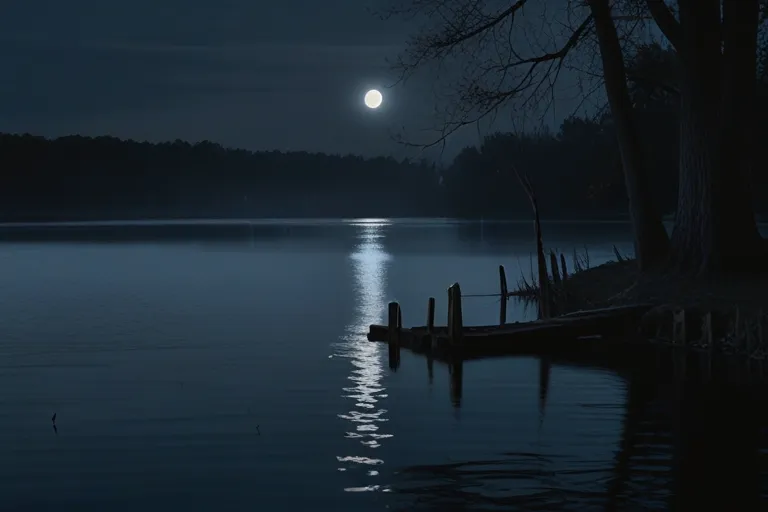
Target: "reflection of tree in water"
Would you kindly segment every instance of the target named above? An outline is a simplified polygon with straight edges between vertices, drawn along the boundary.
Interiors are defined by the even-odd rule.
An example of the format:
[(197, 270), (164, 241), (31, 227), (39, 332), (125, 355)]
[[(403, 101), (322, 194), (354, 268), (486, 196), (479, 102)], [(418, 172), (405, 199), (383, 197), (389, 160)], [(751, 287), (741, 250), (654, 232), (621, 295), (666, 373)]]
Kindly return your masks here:
[[(630, 510), (768, 510), (768, 466), (766, 462), (766, 442), (759, 434), (767, 426), (766, 408), (755, 387), (726, 381), (708, 380), (690, 373), (678, 384), (666, 370), (639, 368), (628, 375), (622, 431), (614, 460), (606, 460), (604, 471), (574, 469), (554, 455), (539, 453), (503, 453), (495, 459), (409, 467), (399, 472), (399, 481), (392, 487), (395, 492), (416, 497), (407, 508), (418, 510)], [(547, 373), (542, 373), (539, 386), (548, 386)], [(540, 391), (540, 406), (546, 402), (546, 388)]]

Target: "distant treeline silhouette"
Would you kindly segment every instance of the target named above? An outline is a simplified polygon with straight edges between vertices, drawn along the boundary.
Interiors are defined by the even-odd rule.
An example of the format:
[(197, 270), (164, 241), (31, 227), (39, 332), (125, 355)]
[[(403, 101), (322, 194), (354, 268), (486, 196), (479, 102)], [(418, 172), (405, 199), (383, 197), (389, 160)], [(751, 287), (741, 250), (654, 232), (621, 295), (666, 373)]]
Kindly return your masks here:
[[(499, 133), (486, 137), (479, 147), (465, 147), (446, 169), (427, 162), (299, 152), (254, 152), (228, 148), (206, 141), (195, 144), (179, 141), (157, 144), (106, 137), (67, 136), (53, 140), (31, 135), (0, 134), (1, 175), (0, 216), (5, 221), (175, 218), (263, 217), (450, 216), (473, 218), (528, 218), (531, 207), (512, 169), (526, 172), (535, 186), (544, 217), (620, 218), (626, 216), (626, 197), (618, 149), (611, 119), (606, 115), (599, 119), (569, 118), (556, 133), (545, 131), (528, 134)], [(655, 200), (662, 212), (673, 212), (677, 198), (677, 141), (674, 109), (658, 110), (643, 115), (643, 133), (651, 165)], [(763, 173), (754, 173), (753, 186), (758, 211), (768, 195), (768, 184)]]
[[(453, 208), (460, 216), (513, 217), (530, 212), (530, 207), (512, 166), (528, 174), (536, 190), (543, 216), (551, 217), (574, 214), (587, 216), (626, 215), (628, 202), (615, 126), (610, 114), (605, 113), (591, 118), (572, 117), (564, 121), (556, 134), (546, 130), (527, 134), (496, 134), (485, 138), (480, 147), (466, 147), (455, 159), (445, 174)], [(628, 65), (628, 83), (640, 140), (646, 161), (651, 190), (650, 196), (659, 212), (674, 214), (678, 200), (680, 122), (679, 118), (680, 94), (676, 76), (679, 65), (674, 51), (652, 44), (640, 48)], [(762, 46), (755, 102), (752, 106), (757, 121), (753, 127), (755, 141), (768, 141), (768, 43)], [(768, 173), (763, 172), (767, 162), (761, 152), (757, 150), (751, 172), (751, 191), (756, 213), (768, 213)]]
[(544, 133), (522, 136), (499, 134), (487, 137), (479, 149), (467, 147), (447, 169), (437, 169), (434, 163), (301, 152), (256, 152), (226, 148), (208, 141), (192, 144), (180, 140), (163, 143), (139, 142), (108, 137), (69, 136), (52, 139), (29, 135), (0, 134), (0, 154), (2, 158), (2, 185), (0, 189), (0, 218), (9, 221), (173, 218), (391, 216), (528, 217), (531, 209), (511, 170), (511, 162), (525, 170), (540, 187), (544, 216), (555, 217), (577, 212), (586, 217), (624, 215), (626, 210), (613, 194), (613, 186), (621, 183), (615, 143), (603, 126), (590, 121), (575, 119), (565, 122), (556, 136)]
[[(627, 216), (627, 197), (612, 116), (605, 114), (590, 118), (569, 117), (555, 134), (546, 130), (525, 134), (497, 133), (484, 138), (479, 147), (467, 147), (444, 169), (426, 161), (397, 160), (389, 157), (368, 158), (301, 152), (256, 152), (226, 148), (208, 141), (192, 144), (180, 140), (157, 144), (106, 137), (69, 136), (51, 140), (39, 136), (0, 134), (0, 218), (7, 221), (28, 220), (267, 217), (451, 216), (469, 218), (529, 218), (530, 205), (514, 172), (515, 168), (528, 174), (536, 190), (544, 218), (619, 218)], [(655, 45), (646, 46), (631, 62), (629, 83), (641, 140), (649, 163), (652, 198), (660, 212), (673, 213), (678, 199), (679, 94), (672, 81), (664, 79), (676, 65), (674, 54)], [(767, 140), (768, 72), (762, 70), (758, 88), (756, 140)], [(768, 196), (768, 173), (752, 168), (752, 192), (757, 212), (765, 213)], [(755, 168), (766, 165), (758, 153)]]
[[(181, 141), (154, 144), (107, 137), (68, 136), (52, 139), (29, 135), (0, 134), (1, 175), (0, 216), (6, 221), (234, 217), (430, 216), (524, 218), (530, 215), (530, 206), (513, 171), (513, 166), (529, 174), (537, 191), (545, 218), (576, 214), (585, 217), (626, 216), (626, 201), (618, 151), (608, 116), (599, 121), (576, 118), (565, 120), (558, 133), (496, 134), (486, 137), (480, 147), (466, 147), (446, 169), (438, 169), (433, 163), (300, 152), (256, 152), (226, 148), (208, 141), (192, 144)], [(673, 123), (658, 122), (647, 132), (656, 160), (657, 199), (665, 211), (673, 209), (676, 199), (675, 182), (676, 148)]]
[(2, 181), (0, 188), (0, 215), (3, 219), (24, 221), (45, 220), (240, 217), (397, 216), (435, 215), (446, 205), (438, 186), (439, 176), (435, 166), (424, 161), (416, 163), (381, 157), (367, 159), (357, 156), (341, 156), (300, 152), (255, 152), (226, 148), (208, 141), (192, 144), (181, 141), (154, 144), (107, 137), (68, 136), (51, 140), (39, 136), (0, 134)]

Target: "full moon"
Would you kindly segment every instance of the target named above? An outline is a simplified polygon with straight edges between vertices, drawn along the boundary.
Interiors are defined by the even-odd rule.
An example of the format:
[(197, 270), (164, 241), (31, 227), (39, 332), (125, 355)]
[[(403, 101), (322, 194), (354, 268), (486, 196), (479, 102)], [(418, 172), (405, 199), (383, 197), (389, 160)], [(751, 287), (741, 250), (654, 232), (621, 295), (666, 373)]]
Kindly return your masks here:
[(372, 109), (376, 109), (382, 104), (383, 98), (382, 94), (377, 90), (374, 89), (367, 92), (364, 97), (364, 102), (367, 107)]

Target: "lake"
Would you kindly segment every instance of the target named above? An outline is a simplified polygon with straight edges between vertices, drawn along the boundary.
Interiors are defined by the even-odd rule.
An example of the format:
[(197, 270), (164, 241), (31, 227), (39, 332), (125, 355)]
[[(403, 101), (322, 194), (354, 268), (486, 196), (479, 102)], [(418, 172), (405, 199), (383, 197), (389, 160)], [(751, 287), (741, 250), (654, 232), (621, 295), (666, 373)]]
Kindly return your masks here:
[[(477, 223), (420, 219), (73, 224), (0, 226), (0, 497), (5, 511), (240, 510), (690, 510), (693, 506), (741, 503), (741, 510), (760, 509), (766, 484), (764, 401), (726, 386), (673, 383), (663, 367), (601, 368), (527, 358), (505, 358), (464, 363), (461, 401), (452, 398), (449, 368), (435, 362), (431, 378), (425, 358), (404, 352), (398, 372), (389, 371), (386, 347), (365, 340), (369, 323), (384, 323), (387, 301), (400, 301), (406, 325), (425, 323), (428, 296), (437, 297), (437, 319), (445, 323), (448, 285), (458, 280), (465, 295), (498, 292), (498, 264), (505, 264), (511, 287), (529, 268), (534, 245), (532, 223)], [(544, 223), (545, 244), (569, 255), (587, 248), (592, 266), (614, 258), (613, 244), (624, 254), (632, 253), (628, 225), (621, 223)], [(463, 306), (466, 325), (498, 321), (497, 298), (466, 298)], [(511, 301), (507, 321), (531, 319), (535, 311)]]

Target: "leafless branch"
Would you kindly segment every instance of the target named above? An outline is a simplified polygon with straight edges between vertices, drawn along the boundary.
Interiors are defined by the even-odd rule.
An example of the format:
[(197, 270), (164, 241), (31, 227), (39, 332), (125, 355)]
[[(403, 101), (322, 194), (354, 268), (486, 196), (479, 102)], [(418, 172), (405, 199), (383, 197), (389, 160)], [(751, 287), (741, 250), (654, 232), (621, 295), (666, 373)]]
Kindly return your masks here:
[[(438, 107), (435, 112), (437, 128), (426, 141), (416, 141), (402, 134), (396, 138), (401, 144), (423, 148), (444, 144), (447, 138), (465, 126), (477, 123), (511, 107), (518, 116), (534, 111), (543, 118), (556, 104), (555, 85), (565, 70), (580, 70), (574, 61), (581, 59), (581, 71), (589, 71), (578, 76), (579, 86), (575, 99), (581, 109), (586, 101), (602, 89), (602, 77), (599, 50), (594, 43), (592, 17), (585, 2), (568, 0), (566, 11), (547, 12), (547, 1), (515, 0), (494, 10), (488, 6), (493, 3), (485, 0), (399, 0), (403, 5), (390, 10), (388, 14), (424, 21), (423, 25), (409, 41), (405, 50), (393, 65), (399, 76), (398, 82), (405, 82), (419, 70), (426, 69), (440, 89), (431, 91)], [(638, 37), (640, 30), (658, 22), (651, 12), (651, 4), (658, 0), (615, 0), (613, 15), (626, 56), (635, 52), (634, 44), (648, 36)], [(535, 25), (524, 24), (531, 21), (530, 9), (534, 9)], [(675, 22), (674, 14), (659, 0)], [(582, 47), (587, 51), (573, 52), (576, 47)]]
[[(398, 141), (404, 144), (424, 148), (442, 144), (447, 137), (463, 127), (494, 115), (507, 103), (514, 99), (518, 107), (539, 107), (553, 104), (552, 89), (562, 71), (566, 57), (590, 32), (592, 21), (585, 9), (581, 9), (581, 23), (577, 26), (559, 26), (549, 22), (538, 27), (538, 34), (544, 34), (546, 43), (537, 48), (535, 36), (524, 34), (524, 28), (515, 20), (529, 0), (518, 0), (500, 11), (487, 12), (486, 2), (479, 0), (410, 0), (406, 11), (411, 15), (416, 11), (429, 16), (433, 25), (425, 28), (412, 38), (394, 66), (403, 82), (419, 69), (434, 64), (433, 75), (444, 85), (450, 82), (447, 95), (434, 94), (437, 102), (442, 104), (439, 134), (427, 142), (407, 140), (403, 135)], [(539, 19), (546, 18), (546, 11)]]
[(652, 16), (659, 28), (675, 49), (680, 50), (682, 46), (681, 39), (681, 29), (680, 24), (672, 11), (663, 0), (646, 0), (648, 8)]

